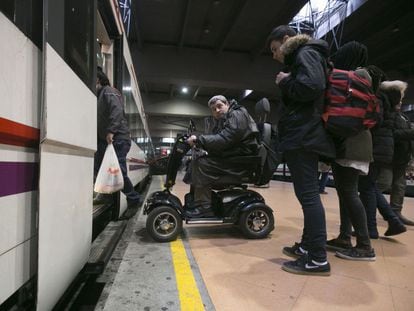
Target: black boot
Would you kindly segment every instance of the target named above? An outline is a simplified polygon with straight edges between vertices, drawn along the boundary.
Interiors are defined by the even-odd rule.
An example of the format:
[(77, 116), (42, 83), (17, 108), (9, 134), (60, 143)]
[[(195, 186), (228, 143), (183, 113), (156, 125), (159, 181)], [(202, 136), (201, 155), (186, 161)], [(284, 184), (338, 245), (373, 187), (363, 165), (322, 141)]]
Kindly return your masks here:
[(395, 210), (394, 208), (394, 211), (398, 217), (404, 225), (413, 226), (414, 226), (414, 221), (412, 221), (407, 218), (401, 214), (401, 210)]
[(407, 229), (402, 222), (398, 217), (397, 217), (390, 219), (388, 222), (388, 228), (384, 234), (386, 236), (392, 236), (400, 234), (407, 231)]

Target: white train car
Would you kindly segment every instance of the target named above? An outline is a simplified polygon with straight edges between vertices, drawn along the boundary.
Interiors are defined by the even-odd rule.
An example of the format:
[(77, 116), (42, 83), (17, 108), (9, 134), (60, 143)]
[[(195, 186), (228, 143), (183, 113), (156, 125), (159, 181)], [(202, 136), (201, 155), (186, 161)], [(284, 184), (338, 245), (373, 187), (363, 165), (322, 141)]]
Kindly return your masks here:
[[(138, 87), (122, 25), (116, 1), (100, 1), (99, 10), (96, 1), (33, 0), (21, 1), (0, 1), (0, 32), (3, 42), (0, 46), (0, 92), (3, 97), (0, 107), (0, 249), (0, 309), (26, 309), (51, 310), (88, 261), (92, 240), (93, 207), (92, 202), (94, 152), (96, 148), (96, 101), (95, 88), (97, 63), (101, 64), (119, 89), (123, 90), (128, 118), (132, 129), (132, 141), (150, 141)], [(134, 144), (128, 156), (128, 166), (131, 179), (136, 186), (149, 175), (145, 160), (146, 154), (151, 151), (151, 146)], [(117, 33), (115, 40), (106, 32), (107, 24), (103, 23), (102, 19), (114, 21)], [(121, 197), (116, 217), (123, 213), (125, 206)]]

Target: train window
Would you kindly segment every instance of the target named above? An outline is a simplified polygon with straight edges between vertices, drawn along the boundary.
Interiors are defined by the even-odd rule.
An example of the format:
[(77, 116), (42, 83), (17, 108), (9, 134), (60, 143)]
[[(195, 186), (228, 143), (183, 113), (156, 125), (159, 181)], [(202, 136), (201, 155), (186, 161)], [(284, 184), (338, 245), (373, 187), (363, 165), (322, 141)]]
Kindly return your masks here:
[(42, 33), (43, 25), (42, 19), (43, 13), (43, 0), (0, 0), (0, 11), (11, 21), (40, 49), (42, 49), (42, 39), (43, 31)]
[(131, 83), (131, 79), (126, 62), (123, 60), (123, 69), (124, 67), (122, 82), (123, 83), (122, 88), (122, 93), (124, 97), (125, 111), (131, 133), (131, 138), (137, 142), (141, 138), (144, 131), (142, 120), (133, 96), (133, 92)]
[(48, 2), (48, 22), (47, 37), (48, 43), (52, 46), (79, 77), (94, 93), (96, 88), (95, 65), (95, 43), (96, 1), (72, 0), (52, 0)]

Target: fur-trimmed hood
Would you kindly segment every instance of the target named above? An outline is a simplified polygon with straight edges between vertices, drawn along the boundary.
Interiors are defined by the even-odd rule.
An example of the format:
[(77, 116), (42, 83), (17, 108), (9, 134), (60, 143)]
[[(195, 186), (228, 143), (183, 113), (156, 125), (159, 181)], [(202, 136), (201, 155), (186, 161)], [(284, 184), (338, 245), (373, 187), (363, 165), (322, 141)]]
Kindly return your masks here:
[(314, 40), (309, 36), (304, 34), (300, 34), (293, 37), (290, 37), (280, 48), (282, 54), (286, 57), (290, 57), (297, 52), (299, 48), (306, 45), (311, 47), (315, 49), (319, 52), (325, 57), (328, 57), (329, 53), (329, 48), (327, 42), (320, 40)]
[(391, 91), (400, 91), (403, 97), (405, 92), (407, 88), (407, 83), (403, 81), (397, 80), (393, 80), (395, 81), (385, 81), (380, 84), (380, 88), (381, 90), (386, 92)]
[(380, 84), (380, 90), (384, 93), (388, 100), (390, 104), (391, 108), (393, 108), (400, 103), (403, 98), (404, 98), (404, 94), (407, 87), (407, 83), (399, 80), (396, 80), (392, 81), (385, 81)]

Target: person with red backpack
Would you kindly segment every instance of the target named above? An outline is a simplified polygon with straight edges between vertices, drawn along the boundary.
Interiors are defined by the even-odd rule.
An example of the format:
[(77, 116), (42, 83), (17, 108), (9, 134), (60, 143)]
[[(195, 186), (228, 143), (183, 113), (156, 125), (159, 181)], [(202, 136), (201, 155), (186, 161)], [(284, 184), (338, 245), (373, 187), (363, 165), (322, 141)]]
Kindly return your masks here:
[[(336, 256), (343, 259), (367, 261), (373, 261), (377, 258), (371, 244), (367, 226), (367, 219), (364, 206), (359, 196), (358, 189), (359, 174), (368, 174), (370, 162), (373, 160), (372, 151), (372, 138), (369, 129), (363, 129), (349, 137), (333, 136), (336, 149), (336, 158), (332, 165), (332, 170), (336, 189), (339, 200), (340, 216), (340, 233), (338, 237), (327, 241), (327, 248), (336, 250)], [(358, 42), (352, 41), (342, 46), (331, 58), (335, 68), (343, 70), (354, 70), (356, 75), (361, 79), (367, 80), (371, 84), (371, 78), (366, 70), (358, 68), (367, 65), (368, 54), (367, 49), (364, 45)], [(354, 227), (356, 236), (356, 244), (353, 248), (351, 241), (351, 225)]]
[(306, 35), (297, 35), (293, 29), (286, 25), (274, 28), (268, 38), (268, 44), (275, 60), (285, 65), (284, 71), (277, 73), (276, 82), (281, 91), (284, 109), (278, 125), (279, 143), (280, 150), (283, 154), (289, 168), (296, 196), (301, 205), (304, 217), (304, 225), (302, 237), (300, 242), (283, 248), (283, 254), (297, 259), (283, 263), (282, 268), (289, 273), (326, 276), (330, 274), (330, 265), (327, 260), (326, 247), (326, 225), (324, 208), (319, 195), (318, 174), (318, 163), (320, 156), (331, 159), (335, 157), (333, 142), (324, 128), (321, 116), (324, 103), (324, 94), (326, 86), (326, 65), (325, 60), (328, 55), (328, 44), (322, 40), (315, 40)]

